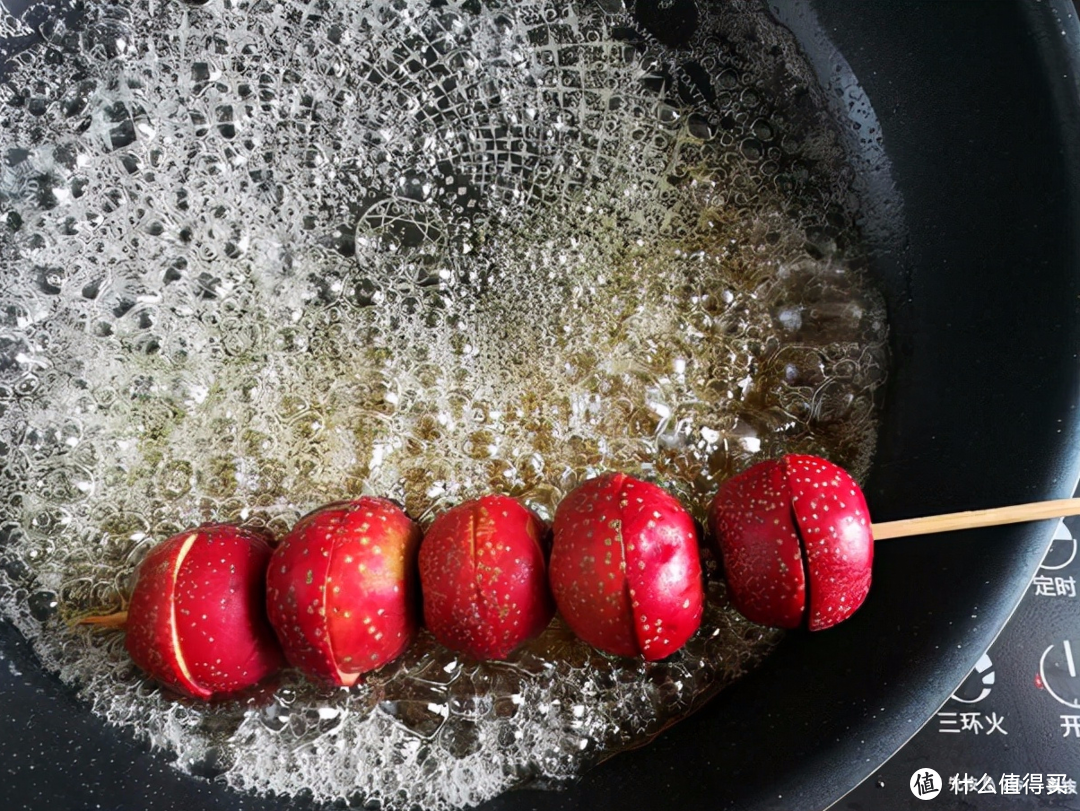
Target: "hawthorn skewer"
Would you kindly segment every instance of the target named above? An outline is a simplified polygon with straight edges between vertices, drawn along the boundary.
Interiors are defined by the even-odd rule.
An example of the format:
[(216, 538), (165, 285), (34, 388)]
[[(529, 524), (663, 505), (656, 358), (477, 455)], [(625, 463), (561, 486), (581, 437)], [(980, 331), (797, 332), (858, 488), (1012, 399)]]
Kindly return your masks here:
[[(294, 665), (335, 684), (352, 685), (363, 672), (395, 658), (411, 640), (419, 618), (412, 615), (413, 568), (420, 543), (420, 529), (388, 501), (368, 498), (326, 506), (303, 519), (272, 554), (267, 538), (229, 525), (205, 525), (167, 539), (142, 562), (132, 598), (113, 614), (80, 618), (78, 624), (127, 629), (126, 646), (139, 667), (175, 690), (203, 700), (249, 687), (280, 667), (283, 657), (269, 624), (274, 625)], [(1080, 515), (1079, 497), (873, 523), (860, 487), (844, 470), (818, 456), (788, 455), (755, 465), (722, 485), (710, 507), (709, 522), (722, 559), (732, 604), (753, 623), (820, 631), (846, 619), (862, 604), (869, 590), (875, 541)], [(616, 473), (588, 481), (558, 507), (549, 574), (554, 595), (570, 625), (587, 641), (611, 653), (659, 660), (674, 651), (696, 630), (701, 614), (700, 572), (696, 567), (696, 534), (683, 507), (657, 488)], [(396, 550), (386, 583), (404, 608), (393, 612), (401, 626), (373, 634), (373, 643), (342, 620), (325, 625), (316, 619), (311, 640), (304, 633), (300, 606), (320, 605), (332, 579), (334, 600), (348, 579), (333, 570), (332, 552), (342, 545), (344, 562), (353, 562), (370, 543), (370, 522), (378, 514), (395, 524), (372, 550)], [(472, 566), (462, 575), (452, 563), (475, 547), (479, 531), (472, 516), (450, 540), (465, 548), (435, 557), (429, 568), (425, 611), (437, 620), (441, 609), (430, 601), (460, 579), (471, 589), (477, 576)], [(639, 578), (635, 588), (613, 577), (616, 596), (634, 601), (596, 604), (595, 583), (607, 583), (594, 568), (600, 559)], [(498, 658), (543, 627), (552, 610), (548, 599), (534, 619), (505, 645), (462, 649), (478, 658)], [(339, 612), (347, 621), (357, 608), (370, 609), (370, 590), (358, 581)], [(609, 529), (638, 557), (633, 568), (604, 550), (615, 543)], [(452, 630), (469, 638), (477, 629), (454, 627), (453, 617), (468, 612), (467, 603), (447, 610)], [(538, 523), (522, 534), (531, 550), (544, 528)], [(308, 558), (326, 560), (329, 568), (317, 578)], [(471, 502), (441, 520), (471, 513)], [(294, 592), (301, 586), (315, 590), (301, 601)], [(647, 631), (653, 631), (663, 644), (655, 651)], [(639, 521), (625, 511), (632, 506), (645, 516)], [(359, 649), (347, 648), (360, 635), (365, 643)], [(649, 621), (650, 609), (665, 620)], [(363, 521), (353, 530), (347, 517)], [(539, 589), (546, 594), (542, 565)]]

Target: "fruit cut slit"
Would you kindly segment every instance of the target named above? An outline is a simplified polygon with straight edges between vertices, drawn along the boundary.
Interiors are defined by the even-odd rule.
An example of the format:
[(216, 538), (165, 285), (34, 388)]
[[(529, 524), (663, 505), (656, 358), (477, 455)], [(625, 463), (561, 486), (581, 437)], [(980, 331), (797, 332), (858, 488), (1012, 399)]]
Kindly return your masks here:
[(811, 597), (813, 585), (810, 575), (810, 564), (806, 544), (794, 505), (794, 500), (791, 500), (791, 517), (795, 535), (798, 540), (804, 587), (804, 595), (801, 625), (805, 627), (809, 620), (809, 613), (811, 602)]
[[(176, 612), (176, 599), (171, 599), (170, 604), (170, 626), (173, 650), (177, 664), (186, 683), (198, 687), (201, 691), (203, 688), (194, 681), (187, 666), (179, 640), (178, 627)], [(177, 555), (171, 579), (171, 590), (175, 594), (181, 568), (191, 548), (199, 537), (197, 533), (191, 533), (185, 540)]]
[[(623, 591), (626, 605), (630, 614), (630, 623), (633, 633), (633, 639), (639, 656), (644, 650), (644, 641), (641, 634), (641, 630), (636, 618), (634, 595), (630, 580), (631, 573), (623, 531), (625, 517), (620, 506), (619, 511), (619, 522), (616, 531), (618, 544), (622, 557)], [(622, 490), (622, 481), (616, 494), (621, 498)]]
[[(360, 671), (343, 671), (339, 665), (333, 649), (333, 640), (330, 630), (330, 610), (329, 601), (331, 592), (328, 588), (324, 588), (322, 600), (322, 620), (324, 637), (327, 641), (329, 649), (331, 661), (341, 684), (346, 687), (353, 687), (360, 679)], [(326, 569), (323, 576), (323, 583), (327, 583), (335, 553), (338, 547), (338, 542), (347, 525), (347, 519), (354, 512), (359, 511), (355, 505), (348, 510), (340, 523), (335, 527), (330, 543)]]
[[(473, 568), (473, 576), (472, 581), (475, 588), (473, 599), (483, 622), (488, 625), (491, 621), (490, 613), (493, 606), (488, 605), (489, 599), (481, 581), (482, 576), (480, 566), (477, 557), (477, 536), (479, 529), (479, 522), (477, 511), (482, 509), (480, 505), (476, 503), (469, 511), (469, 526), (468, 535), (470, 547), (470, 563)], [(498, 613), (496, 604), (494, 608), (496, 614)]]

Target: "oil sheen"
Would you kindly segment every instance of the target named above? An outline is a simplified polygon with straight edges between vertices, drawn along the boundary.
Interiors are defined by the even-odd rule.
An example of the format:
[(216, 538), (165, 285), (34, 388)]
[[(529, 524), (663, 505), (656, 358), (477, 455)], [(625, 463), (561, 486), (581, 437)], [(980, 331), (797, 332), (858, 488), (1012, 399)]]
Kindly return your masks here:
[[(785, 452), (818, 452), (862, 477), (874, 449), (875, 397), (885, 375), (885, 310), (863, 277), (854, 179), (815, 82), (791, 40), (755, 2), (704, 4), (676, 47), (642, 26), (617, 2), (295, 0), (147, 1), (89, 5), (81, 22), (47, 24), (44, 43), (15, 59), (0, 95), (4, 143), (0, 166), (0, 523), (0, 611), (102, 718), (174, 753), (179, 768), (242, 790), (437, 811), (477, 803), (517, 784), (558, 785), (599, 760), (645, 741), (751, 670), (780, 639), (734, 614), (713, 569), (703, 629), (672, 659), (652, 664), (604, 657), (574, 639), (558, 621), (504, 663), (468, 663), (423, 636), (404, 657), (351, 690), (326, 690), (293, 674), (255, 698), (205, 707), (165, 695), (132, 667), (119, 634), (72, 627), (71, 618), (121, 607), (135, 567), (153, 543), (201, 521), (236, 521), (282, 533), (303, 513), (328, 501), (371, 494), (395, 498), (425, 525), (439, 510), (491, 491), (514, 495), (549, 520), (559, 499), (587, 476), (618, 469), (669, 488), (700, 518), (718, 483), (756, 461)], [(20, 34), (20, 20), (3, 16), (4, 33)]]

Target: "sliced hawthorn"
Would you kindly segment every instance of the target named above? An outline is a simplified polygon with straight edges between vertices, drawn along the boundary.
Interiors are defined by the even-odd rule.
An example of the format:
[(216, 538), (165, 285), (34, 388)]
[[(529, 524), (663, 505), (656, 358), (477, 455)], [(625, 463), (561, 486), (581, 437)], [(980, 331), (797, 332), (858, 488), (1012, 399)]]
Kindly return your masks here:
[(555, 610), (548, 583), (546, 557), (547, 526), (535, 513), (508, 496), (489, 495), (457, 506), (439, 515), (424, 535), (419, 554), (424, 623), (441, 644), (477, 659), (503, 659), (523, 642), (539, 634), (551, 620)]
[(183, 694), (202, 699), (235, 692), (254, 685), (279, 669), (285, 659), (266, 618), (264, 602), (266, 568), (272, 551), (265, 537), (230, 525), (206, 525), (171, 537), (151, 550), (138, 569), (127, 612), (125, 646), (137, 665), (158, 681)]
[(787, 455), (783, 460), (792, 496), (792, 506), (806, 559), (809, 581), (808, 628), (813, 631), (827, 628), (847, 618), (864, 602), (870, 588), (873, 553), (873, 541), (869, 511), (862, 490), (845, 470), (821, 458), (807, 455)]
[(289, 662), (311, 676), (341, 686), (355, 685), (362, 674), (388, 663), (402, 653), (415, 635), (418, 622), (418, 592), (415, 569), (421, 534), (418, 526), (392, 501), (366, 496), (354, 501), (330, 504), (304, 516), (275, 549), (267, 575), (267, 611)]
[(869, 512), (862, 491), (846, 471), (825, 459), (807, 455), (787, 455), (780, 459), (761, 462), (725, 483), (712, 501), (709, 514), (711, 528), (721, 554), (733, 606), (751, 621), (776, 627), (797, 628), (805, 623), (810, 630), (822, 630), (847, 618), (864, 602), (870, 587), (873, 549)]
[(792, 497), (783, 465), (779, 461), (770, 460), (754, 466), (725, 483), (712, 501), (709, 515), (712, 534), (718, 543), (731, 602), (744, 617), (759, 624), (791, 629), (802, 625), (806, 601), (806, 581), (801, 543), (792, 512)]
[(658, 486), (616, 472), (588, 480), (568, 495), (556, 510), (549, 574), (556, 605), (573, 631), (587, 643), (615, 655), (641, 656), (650, 661), (661, 660), (682, 647), (700, 625), (704, 601), (696, 530), (692, 519), (679, 502)]

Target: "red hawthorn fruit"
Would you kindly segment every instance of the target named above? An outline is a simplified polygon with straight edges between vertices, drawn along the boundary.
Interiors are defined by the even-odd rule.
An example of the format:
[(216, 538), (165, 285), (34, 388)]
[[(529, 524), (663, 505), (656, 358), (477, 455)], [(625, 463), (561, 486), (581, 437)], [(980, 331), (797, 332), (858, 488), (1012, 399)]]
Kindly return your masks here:
[(139, 566), (126, 617), (126, 648), (137, 665), (158, 681), (185, 695), (204, 700), (250, 687), (280, 669), (285, 659), (266, 617), (264, 603), (266, 567), (272, 552), (265, 537), (232, 525), (207, 525), (175, 535), (154, 548)]
[(439, 515), (426, 532), (420, 548), (419, 561), (424, 621), (439, 643), (477, 659), (503, 659), (521, 643), (539, 634), (548, 624), (555, 611), (547, 580), (545, 540), (548, 528), (538, 516), (511, 497), (490, 495), (461, 504)]
[(363, 496), (355, 501), (327, 505), (303, 517), (275, 549), (267, 574), (267, 611), (289, 662), (311, 676), (341, 686), (353, 686), (363, 674), (386, 664), (401, 654), (413, 639), (417, 628), (418, 598), (415, 567), (422, 532), (391, 500)]
[(710, 505), (709, 520), (721, 555), (733, 605), (753, 623), (793, 629), (805, 623), (811, 631), (825, 629), (849, 617), (864, 602), (870, 587), (873, 550), (870, 515), (861, 489), (843, 469), (823, 459), (807, 455), (789, 455), (755, 465), (724, 483)]
[(696, 530), (691, 517), (675, 498), (655, 485), (612, 472), (587, 481), (570, 493), (557, 508), (554, 523), (554, 538), (549, 570), (552, 590), (559, 610), (576, 635), (595, 647), (616, 655), (644, 657), (648, 662), (663, 659), (680, 648), (700, 626), (704, 599)]

